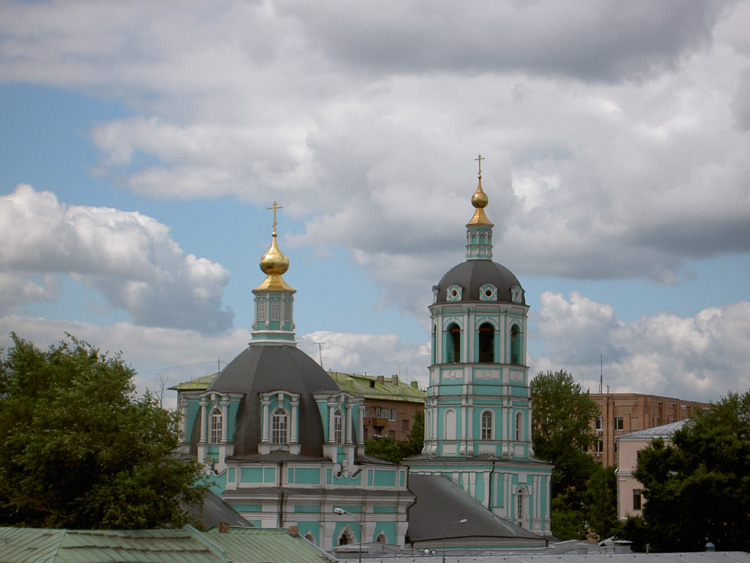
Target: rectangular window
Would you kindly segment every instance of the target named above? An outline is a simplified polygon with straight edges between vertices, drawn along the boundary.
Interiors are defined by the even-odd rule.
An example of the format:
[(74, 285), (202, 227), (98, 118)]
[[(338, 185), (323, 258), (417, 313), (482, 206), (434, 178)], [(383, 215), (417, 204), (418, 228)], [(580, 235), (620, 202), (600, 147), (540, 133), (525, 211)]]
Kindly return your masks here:
[(615, 417), (614, 420), (614, 424), (615, 430), (623, 430), (624, 428), (624, 424), (623, 417)]
[(394, 409), (386, 409), (389, 411), (388, 416), (388, 420), (391, 421), (395, 421), (396, 419), (396, 410)]
[(603, 417), (599, 416), (595, 418), (595, 430), (600, 431), (603, 429)]
[(600, 456), (602, 454), (603, 450), (603, 441), (598, 439), (595, 445), (595, 454), (596, 456)]
[(634, 490), (633, 491), (633, 509), (636, 510), (641, 510), (642, 506), (642, 497), (641, 490), (637, 489), (636, 489)]
[(270, 302), (270, 319), (274, 321), (280, 320), (280, 302), (275, 299)]
[(403, 420), (402, 423), (402, 430), (406, 432), (410, 431), (409, 430), (409, 421), (407, 420)]

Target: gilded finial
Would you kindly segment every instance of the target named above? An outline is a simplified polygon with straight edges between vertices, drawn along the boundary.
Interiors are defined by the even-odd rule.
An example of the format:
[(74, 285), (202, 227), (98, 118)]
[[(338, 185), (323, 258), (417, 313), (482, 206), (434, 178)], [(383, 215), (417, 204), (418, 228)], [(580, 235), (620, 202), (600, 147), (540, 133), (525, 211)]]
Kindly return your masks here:
[(260, 268), (268, 277), (256, 290), (264, 289), (294, 291), (293, 289), (286, 284), (282, 277), (289, 267), (289, 259), (279, 249), (277, 243), (277, 209), (284, 209), (274, 201), (272, 206), (266, 209), (273, 210), (272, 241), (270, 248), (260, 259)]
[(476, 209), (474, 215), (468, 224), (494, 226), (487, 217), (484, 211), (484, 207), (486, 207), (489, 201), (487, 195), (483, 192), (481, 180), (482, 180), (481, 162), (486, 158), (480, 155), (474, 160), (478, 161), (478, 186), (476, 191), (471, 198), (471, 203)]

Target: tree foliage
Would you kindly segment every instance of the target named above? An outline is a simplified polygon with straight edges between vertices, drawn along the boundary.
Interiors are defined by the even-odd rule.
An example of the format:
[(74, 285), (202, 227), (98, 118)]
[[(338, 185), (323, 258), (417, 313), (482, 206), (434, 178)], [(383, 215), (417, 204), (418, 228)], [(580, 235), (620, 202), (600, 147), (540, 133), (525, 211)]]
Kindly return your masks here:
[(605, 467), (598, 463), (590, 478), (584, 496), (584, 502), (586, 509), (586, 518), (589, 534), (600, 541), (615, 535), (618, 528), (617, 507), (617, 479), (615, 466)]
[(671, 446), (658, 439), (640, 452), (634, 476), (642, 483), (644, 496), (647, 501), (643, 510), (643, 518), (650, 546), (659, 551), (701, 551), (709, 540), (721, 551), (750, 551), (750, 476), (750, 391), (741, 395), (732, 393), (691, 419), (689, 423), (675, 433)]
[(554, 465), (551, 484), (552, 499), (551, 508), (551, 519), (552, 531), (562, 539), (585, 539), (589, 532), (585, 524), (586, 516), (586, 500), (584, 496), (589, 479), (599, 465), (588, 452), (596, 440), (596, 436), (591, 428), (591, 422), (599, 413), (599, 407), (565, 370), (555, 372), (540, 372), (531, 382), (530, 386), (533, 403), (532, 438), (535, 456)]
[(422, 450), (424, 442), (424, 411), (417, 411), (413, 417), (413, 423), (409, 435), (409, 440), (406, 442), (397, 442), (389, 437), (381, 437), (373, 439), (365, 440), (365, 451), (367, 455), (380, 459), (394, 463), (398, 463), (404, 458), (418, 455)]
[(199, 476), (198, 462), (180, 460), (175, 455), (178, 443), (177, 415), (159, 407), (151, 394), (136, 398), (132, 369), (124, 363), (119, 355), (109, 356), (73, 337), (44, 351), (12, 333), (13, 346), (0, 363), (0, 484), (0, 525), (44, 527), (131, 529), (184, 524), (186, 516), (181, 506), (201, 502), (207, 488)]
[(586, 452), (595, 444), (596, 437), (590, 424), (594, 417), (599, 415), (599, 407), (580, 386), (574, 381), (573, 376), (563, 370), (555, 372), (541, 372), (532, 380), (530, 385), (533, 404), (532, 437), (535, 456), (554, 465), (552, 481), (552, 496), (564, 493), (579, 492), (585, 488), (585, 484), (596, 466), (593, 457)]

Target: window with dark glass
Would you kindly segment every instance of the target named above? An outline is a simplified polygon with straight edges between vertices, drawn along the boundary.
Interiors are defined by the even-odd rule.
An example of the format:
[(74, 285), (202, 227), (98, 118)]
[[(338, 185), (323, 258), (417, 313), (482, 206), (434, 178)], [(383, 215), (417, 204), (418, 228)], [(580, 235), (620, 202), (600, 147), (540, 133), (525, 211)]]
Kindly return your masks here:
[(494, 327), (488, 323), (484, 323), (479, 328), (479, 363), (490, 363), (494, 362)]
[(511, 356), (511, 364), (516, 365), (521, 365), (521, 352), (522, 348), (521, 343), (521, 335), (518, 329), (518, 325), (513, 325), (510, 332)]
[(448, 331), (446, 363), (456, 363), (461, 361), (461, 331), (458, 325), (452, 324), (448, 327)]

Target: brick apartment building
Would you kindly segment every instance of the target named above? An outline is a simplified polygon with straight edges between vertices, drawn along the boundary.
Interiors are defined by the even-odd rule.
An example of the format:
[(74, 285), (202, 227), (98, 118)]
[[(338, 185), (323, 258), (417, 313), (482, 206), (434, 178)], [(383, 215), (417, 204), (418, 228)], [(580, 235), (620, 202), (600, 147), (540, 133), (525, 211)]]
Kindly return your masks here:
[(342, 391), (364, 396), (364, 439), (371, 439), (382, 436), (390, 437), (397, 441), (406, 442), (413, 423), (414, 413), (424, 411), (426, 392), (418, 388), (417, 380), (408, 384), (400, 381), (397, 375), (389, 377), (329, 372), (329, 376), (334, 380)]
[(601, 415), (592, 422), (593, 428), (598, 437), (593, 453), (595, 457), (607, 467), (617, 464), (617, 449), (615, 438), (622, 435), (660, 426), (687, 419), (696, 411), (707, 407), (708, 403), (681, 400), (676, 398), (632, 393), (591, 393), (589, 397), (599, 405)]

